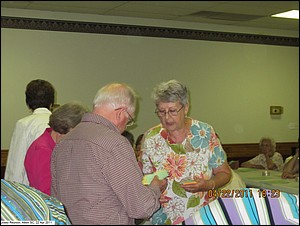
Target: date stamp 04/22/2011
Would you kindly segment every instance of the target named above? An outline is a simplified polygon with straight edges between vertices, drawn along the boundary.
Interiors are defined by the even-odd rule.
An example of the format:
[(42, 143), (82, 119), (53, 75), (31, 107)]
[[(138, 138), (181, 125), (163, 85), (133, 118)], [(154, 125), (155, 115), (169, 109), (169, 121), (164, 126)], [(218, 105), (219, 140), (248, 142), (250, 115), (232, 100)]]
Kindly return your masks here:
[(254, 193), (257, 192), (259, 198), (279, 198), (280, 196), (281, 191), (278, 189), (259, 189), (255, 190), (251, 189), (210, 189), (207, 194), (208, 196), (208, 198), (252, 198), (254, 197)]

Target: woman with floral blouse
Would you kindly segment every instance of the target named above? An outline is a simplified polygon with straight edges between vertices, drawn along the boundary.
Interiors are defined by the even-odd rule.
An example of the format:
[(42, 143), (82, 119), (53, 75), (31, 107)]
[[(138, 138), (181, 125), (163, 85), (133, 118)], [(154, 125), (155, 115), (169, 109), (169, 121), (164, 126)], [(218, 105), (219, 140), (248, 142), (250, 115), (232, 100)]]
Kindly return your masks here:
[[(203, 206), (209, 203), (213, 198), (207, 190), (216, 189), (228, 183), (231, 177), (231, 172), (228, 164), (226, 155), (216, 134), (212, 126), (204, 122), (186, 116), (189, 110), (189, 97), (187, 87), (175, 80), (170, 81), (161, 83), (154, 89), (153, 96), (156, 107), (156, 113), (160, 120), (160, 124), (150, 129), (145, 133), (142, 145), (142, 156), (141, 161), (143, 173), (146, 174), (165, 169), (168, 173), (168, 184), (167, 188), (161, 197), (161, 207), (150, 219), (152, 224), (180, 224), (186, 219), (191, 216)], [(189, 179), (186, 183), (182, 182)]]

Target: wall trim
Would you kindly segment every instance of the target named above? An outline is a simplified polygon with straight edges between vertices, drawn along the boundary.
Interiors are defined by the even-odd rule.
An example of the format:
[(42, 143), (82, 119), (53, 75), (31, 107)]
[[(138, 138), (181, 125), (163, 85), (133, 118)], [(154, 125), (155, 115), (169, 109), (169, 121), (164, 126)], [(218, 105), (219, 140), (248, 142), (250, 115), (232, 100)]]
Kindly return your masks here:
[(7, 162), (8, 153), (8, 149), (1, 149), (1, 167), (5, 167)]
[[(226, 151), (227, 157), (230, 160), (238, 160), (242, 158), (246, 158), (248, 159), (252, 158), (257, 155), (260, 154), (259, 145), (258, 143), (237, 143), (235, 144), (222, 144), (223, 149)], [(297, 147), (298, 143), (299, 142), (276, 142), (276, 151), (282, 154), (283, 157), (285, 158), (291, 155), (292, 153), (292, 149), (293, 147)], [(1, 149), (1, 166), (6, 166), (6, 163), (8, 155), (8, 149)]]
[[(247, 161), (259, 154), (260, 154), (258, 143), (240, 143), (236, 144), (222, 144), (223, 149), (226, 151), (227, 157), (228, 162), (233, 161), (239, 161), (239, 165), (243, 162)], [(292, 154), (292, 149), (293, 147), (297, 147), (298, 143), (299, 142), (280, 142), (276, 143), (276, 151), (282, 154), (282, 155), (284, 159)], [(8, 155), (8, 149), (1, 149), (1, 179), (5, 178), (4, 177), (6, 166)]]
[[(228, 161), (234, 160), (238, 160), (241, 163), (249, 160), (261, 153), (259, 149), (259, 144), (257, 143), (239, 143), (235, 144), (222, 144), (222, 146), (225, 151), (226, 152)], [(299, 142), (276, 142), (276, 151), (280, 153), (282, 155), (284, 160), (285, 160), (285, 158), (292, 155), (292, 148), (297, 147), (298, 143)]]
[(92, 22), (71, 21), (65, 20), (41, 19), (34, 18), (14, 17), (1, 16), (1, 28), (25, 29), (32, 30), (57, 31), (102, 34), (124, 35), (135, 36), (157, 37), (162, 38), (188, 39), (193, 40), (219, 41), (222, 42), (231, 42), (255, 44), (287, 46), (299, 46), (299, 38), (278, 36), (262, 35), (239, 33), (224, 32), (200, 30), (174, 28), (162, 27), (146, 26), (119, 24), (102, 23)]

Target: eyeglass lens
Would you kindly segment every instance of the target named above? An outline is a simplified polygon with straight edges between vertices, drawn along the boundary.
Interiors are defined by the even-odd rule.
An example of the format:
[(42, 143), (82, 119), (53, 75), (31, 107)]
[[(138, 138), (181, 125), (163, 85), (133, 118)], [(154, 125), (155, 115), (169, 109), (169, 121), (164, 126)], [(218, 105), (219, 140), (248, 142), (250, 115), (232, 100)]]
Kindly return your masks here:
[(174, 110), (164, 111), (166, 110), (161, 111), (158, 109), (154, 112), (157, 114), (159, 115), (157, 116), (164, 117), (165, 117), (167, 113), (168, 114), (172, 116), (177, 116), (179, 111), (181, 111), (182, 108), (183, 110), (184, 105), (182, 105), (182, 107), (178, 110)]

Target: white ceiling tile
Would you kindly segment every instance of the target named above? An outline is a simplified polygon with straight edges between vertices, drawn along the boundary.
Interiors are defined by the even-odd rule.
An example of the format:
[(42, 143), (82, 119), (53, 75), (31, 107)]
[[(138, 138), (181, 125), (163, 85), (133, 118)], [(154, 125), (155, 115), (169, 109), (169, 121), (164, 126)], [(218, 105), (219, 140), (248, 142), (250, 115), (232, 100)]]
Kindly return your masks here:
[[(212, 24), (245, 26), (261, 28), (273, 28), (285, 30), (299, 31), (299, 20), (283, 19), (279, 18), (275, 19), (270, 17), (271, 14), (289, 10), (292, 9), (299, 9), (299, 1), (1, 1), (1, 7), (37, 10), (43, 10), (63, 12), (82, 13), (101, 15), (106, 15), (123, 17), (144, 18), (148, 18), (165, 20), (182, 21), (201, 23), (208, 23)], [(249, 21), (235, 21), (205, 18), (189, 15), (201, 11), (211, 11), (225, 13), (267, 16), (259, 19), (253, 19)], [(236, 15), (232, 15), (232, 19)]]

